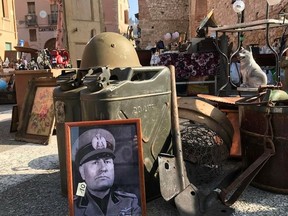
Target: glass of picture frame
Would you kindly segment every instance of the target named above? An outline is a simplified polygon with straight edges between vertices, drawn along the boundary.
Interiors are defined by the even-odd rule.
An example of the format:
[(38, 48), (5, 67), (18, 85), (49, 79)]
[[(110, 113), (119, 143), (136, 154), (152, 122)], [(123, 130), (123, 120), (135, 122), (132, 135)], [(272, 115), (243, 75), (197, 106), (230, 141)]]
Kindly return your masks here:
[(140, 119), (123, 119), (119, 120), (106, 120), (92, 121), (70, 122), (65, 122), (67, 175), (69, 211), (69, 216), (90, 215), (104, 215), (108, 216), (117, 215), (146, 215), (145, 185), (144, 182), (144, 171), (141, 128)]

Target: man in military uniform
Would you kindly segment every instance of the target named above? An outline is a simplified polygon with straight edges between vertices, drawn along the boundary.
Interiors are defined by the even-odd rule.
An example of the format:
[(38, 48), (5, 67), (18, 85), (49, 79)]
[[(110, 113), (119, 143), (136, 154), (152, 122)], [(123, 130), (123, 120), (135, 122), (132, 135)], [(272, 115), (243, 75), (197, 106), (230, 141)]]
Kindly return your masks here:
[[(79, 148), (76, 154), (76, 166), (79, 167), (79, 172), (86, 185), (84, 183), (84, 193), (81, 193), (81, 189), (79, 192), (79, 184), (77, 189), (74, 201), (74, 215), (77, 216), (83, 215), (104, 216), (126, 216), (130, 215), (137, 216), (141, 216), (141, 209), (138, 204), (138, 200), (135, 194), (117, 190), (115, 186), (113, 186), (114, 182), (114, 160), (115, 140), (112, 134), (108, 131), (104, 129), (90, 129), (79, 136)], [(83, 189), (83, 183), (80, 183), (81, 188)]]

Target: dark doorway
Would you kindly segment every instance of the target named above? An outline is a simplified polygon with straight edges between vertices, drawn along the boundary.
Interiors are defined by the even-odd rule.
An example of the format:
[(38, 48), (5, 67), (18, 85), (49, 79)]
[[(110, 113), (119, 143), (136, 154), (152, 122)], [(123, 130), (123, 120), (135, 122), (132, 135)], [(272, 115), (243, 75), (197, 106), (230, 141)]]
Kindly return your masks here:
[(50, 39), (45, 43), (44, 48), (48, 48), (48, 50), (54, 50), (55, 49), (56, 39), (57, 38), (52, 38)]

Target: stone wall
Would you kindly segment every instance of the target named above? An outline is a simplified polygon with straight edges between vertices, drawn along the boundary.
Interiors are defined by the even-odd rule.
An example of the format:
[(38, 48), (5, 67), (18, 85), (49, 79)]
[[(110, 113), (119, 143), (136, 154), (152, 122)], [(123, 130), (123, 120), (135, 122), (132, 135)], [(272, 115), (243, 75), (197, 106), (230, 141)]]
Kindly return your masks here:
[(144, 48), (149, 45), (154, 45), (156, 41), (162, 40), (166, 43), (163, 37), (166, 33), (183, 32), (189, 32), (189, 5), (188, 0), (139, 0), (139, 24), (142, 31), (141, 42), (140, 47)]
[[(219, 0), (215, 1), (199, 0), (138, 0), (139, 6), (139, 23), (142, 30), (141, 47), (144, 48), (149, 44), (154, 45), (155, 41), (163, 40), (163, 35), (168, 32), (172, 33), (176, 31), (181, 32), (186, 32), (188, 37), (195, 37), (196, 29), (205, 16), (212, 9), (214, 9), (214, 17), (218, 25), (228, 25), (237, 23), (237, 15), (232, 8), (231, 0)], [(244, 21), (247, 22), (261, 19), (265, 19), (266, 9), (266, 1), (244, 0), (246, 7), (244, 15)], [(244, 35), (243, 45), (254, 44), (258, 44), (261, 46), (265, 44), (265, 33), (262, 29), (261, 31), (247, 32)], [(288, 4), (288, 0), (282, 0), (282, 3), (269, 7), (270, 11), (270, 18), (278, 18), (278, 12)], [(282, 36), (284, 27), (270, 30), (270, 39), (272, 44), (274, 39)], [(235, 41), (237, 34), (230, 34), (229, 37), (231, 41)]]
[[(208, 11), (214, 8), (214, 17), (218, 25), (229, 25), (237, 23), (237, 14), (233, 11), (232, 7), (231, 0), (221, 0), (217, 1), (208, 1)], [(246, 22), (264, 19), (266, 18), (266, 1), (263, 0), (259, 1), (249, 0), (245, 0), (244, 22)], [(245, 46), (251, 44), (259, 44), (259, 46), (265, 46), (266, 42), (265, 30), (258, 30), (256, 31), (244, 32), (244, 38), (243, 45)], [(283, 1), (279, 4), (269, 7), (269, 18), (273, 18), (277, 19), (279, 18), (278, 13), (288, 4), (288, 0), (281, 0)], [(270, 43), (273, 43), (274, 39), (281, 37), (285, 28), (281, 27), (282, 28), (272, 28), (269, 32)], [(231, 34), (227, 36), (229, 36), (230, 40), (235, 42), (237, 35), (235, 34)]]

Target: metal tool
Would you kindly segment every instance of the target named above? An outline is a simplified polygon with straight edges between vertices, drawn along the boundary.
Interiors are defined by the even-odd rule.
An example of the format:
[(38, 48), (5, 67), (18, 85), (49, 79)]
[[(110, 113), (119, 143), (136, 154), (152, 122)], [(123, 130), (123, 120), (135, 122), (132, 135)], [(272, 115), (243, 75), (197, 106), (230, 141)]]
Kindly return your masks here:
[(212, 215), (210, 216), (232, 215), (233, 209), (224, 205), (219, 199), (216, 191), (213, 191), (207, 196), (198, 190), (196, 186), (189, 182), (187, 175), (183, 158), (183, 154), (180, 134), (178, 110), (176, 90), (175, 74), (175, 70), (174, 66), (169, 66), (171, 74), (171, 89), (172, 93), (171, 106), (171, 124), (172, 142), (174, 149), (174, 155), (161, 154), (158, 156), (159, 168), (160, 188), (162, 196), (166, 201), (174, 200), (177, 209), (181, 216), (205, 216)]

